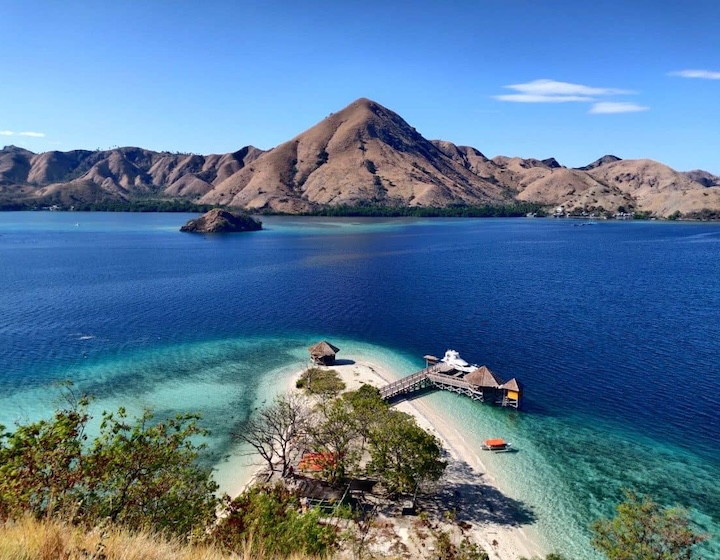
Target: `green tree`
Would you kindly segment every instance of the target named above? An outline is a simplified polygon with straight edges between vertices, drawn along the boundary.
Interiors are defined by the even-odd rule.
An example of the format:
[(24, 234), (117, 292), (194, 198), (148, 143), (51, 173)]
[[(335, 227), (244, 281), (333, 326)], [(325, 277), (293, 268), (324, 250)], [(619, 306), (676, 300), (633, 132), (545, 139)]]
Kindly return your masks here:
[(327, 454), (332, 457), (332, 461), (327, 461), (323, 468), (322, 475), (328, 482), (335, 484), (344, 480), (347, 474), (355, 468), (359, 461), (358, 444), (359, 433), (358, 426), (358, 419), (348, 401), (344, 399), (335, 399), (321, 407), (319, 415), (320, 420), (309, 428), (309, 443), (313, 451)]
[(381, 398), (379, 390), (375, 387), (368, 385), (363, 385), (359, 389), (344, 394), (343, 397), (351, 406), (357, 430), (362, 439), (361, 446), (361, 453), (364, 451), (365, 445), (377, 423), (382, 421), (389, 408), (389, 404)]
[(5, 432), (5, 427), (0, 425), (0, 520), (28, 512), (38, 517), (50, 515), (56, 512), (71, 512), (82, 499), (86, 475), (84, 464), (83, 443), (86, 439), (85, 428), (89, 419), (87, 411), (87, 400), (83, 399), (78, 406), (56, 411), (51, 420), (43, 420), (25, 425), (19, 425), (14, 432)]
[(197, 426), (198, 415), (179, 415), (174, 418), (155, 423), (152, 413), (146, 412), (139, 418), (129, 422), (125, 410), (121, 407), (117, 413), (103, 413), (99, 436), (94, 441), (85, 461), (88, 481), (87, 513), (92, 520), (106, 518), (130, 527), (142, 527), (150, 524), (154, 529), (177, 534), (188, 534), (196, 525), (198, 520), (204, 520), (201, 529), (212, 521), (217, 503), (214, 496), (217, 486), (210, 478), (209, 471), (198, 467), (196, 463), (198, 452), (205, 446), (193, 444), (192, 438), (206, 433)]
[(413, 417), (395, 410), (388, 410), (372, 431), (368, 444), (371, 459), (367, 471), (380, 477), (392, 492), (411, 492), (424, 482), (439, 479), (447, 464), (441, 460), (441, 446), (436, 437), (419, 427)]
[(692, 560), (694, 546), (704, 541), (706, 537), (697, 533), (691, 528), (686, 511), (680, 508), (664, 508), (648, 497), (640, 498), (634, 492), (626, 491), (624, 501), (617, 506), (617, 513), (614, 518), (597, 520), (592, 526), (593, 534), (593, 546), (607, 556), (609, 560)]
[(210, 471), (195, 464), (201, 446), (193, 443), (193, 437), (205, 434), (197, 425), (197, 417), (190, 414), (155, 424), (152, 414), (146, 412), (140, 419), (129, 420), (122, 408), (116, 414), (104, 413), (98, 436), (88, 444), (86, 430), (91, 417), (88, 412), (88, 400), (84, 398), (54, 413), (53, 418), (18, 426), (14, 432), (0, 435), (0, 518), (18, 518), (28, 513), (36, 517), (59, 516), (92, 524), (107, 518), (131, 528), (151, 527), (179, 535), (204, 530), (214, 521), (217, 500), (214, 495), (217, 486), (210, 477)]
[(297, 553), (316, 555), (322, 555), (335, 545), (337, 536), (335, 526), (320, 523), (321, 513), (319, 509), (313, 508), (303, 512), (299, 499), (280, 483), (273, 485), (255, 486), (247, 490), (232, 501), (228, 501), (212, 537), (215, 542), (227, 550), (235, 552), (245, 552), (249, 546), (253, 554), (263, 553), (268, 557), (284, 557)]

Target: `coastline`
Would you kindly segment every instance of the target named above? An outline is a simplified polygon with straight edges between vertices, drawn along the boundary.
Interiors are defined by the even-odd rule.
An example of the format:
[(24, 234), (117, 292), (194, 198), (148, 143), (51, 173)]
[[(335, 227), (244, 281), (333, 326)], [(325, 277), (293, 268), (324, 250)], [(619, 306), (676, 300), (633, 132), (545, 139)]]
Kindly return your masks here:
[[(449, 461), (446, 472), (437, 484), (437, 493), (444, 509), (457, 511), (458, 520), (470, 520), (470, 528), (465, 532), (475, 542), (481, 546), (493, 557), (503, 560), (517, 560), (522, 557), (544, 556), (547, 552), (526, 534), (522, 515), (514, 514), (511, 507), (507, 508), (506, 500), (493, 475), (475, 451), (465, 441), (459, 428), (443, 418), (441, 412), (419, 399), (411, 401), (404, 401), (394, 405), (396, 409), (413, 416), (421, 427), (436, 436), (441, 442), (446, 453), (445, 460)], [(402, 376), (362, 355), (358, 360), (347, 360), (329, 368), (337, 371), (349, 392), (366, 384), (379, 387)], [(233, 497), (239, 494), (253, 482), (262, 469), (262, 465), (240, 467), (239, 462), (244, 455), (233, 454), (222, 471), (234, 471), (233, 482), (224, 489)], [(304, 370), (299, 370), (280, 382), (279, 391), (294, 391), (296, 381)], [(488, 513), (483, 510), (481, 502), (486, 500)], [(497, 508), (503, 511), (502, 516), (493, 514)]]

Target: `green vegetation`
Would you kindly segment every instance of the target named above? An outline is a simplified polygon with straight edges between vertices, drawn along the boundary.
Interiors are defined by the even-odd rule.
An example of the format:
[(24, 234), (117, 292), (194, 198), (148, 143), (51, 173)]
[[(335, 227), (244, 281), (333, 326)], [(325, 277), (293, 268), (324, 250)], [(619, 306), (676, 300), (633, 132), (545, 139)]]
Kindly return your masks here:
[[(133, 420), (122, 408), (113, 413), (102, 413), (95, 438), (87, 435), (90, 419), (88, 398), (76, 398), (68, 388), (65, 403), (50, 419), (18, 425), (12, 433), (0, 426), (0, 558), (33, 560), (64, 559), (182, 560), (200, 558), (208, 560), (282, 558), (301, 560), (332, 556), (342, 538), (351, 538), (352, 531), (341, 534), (337, 520), (348, 516), (340, 506), (331, 512), (305, 507), (297, 494), (282, 482), (254, 486), (235, 499), (215, 497), (217, 488), (208, 471), (196, 463), (204, 446), (197, 441), (206, 433), (197, 426), (198, 417), (190, 414), (159, 422), (148, 412)], [(374, 387), (365, 387), (330, 399), (315, 395), (315, 407), (299, 394), (279, 395), (271, 404), (258, 411), (248, 423), (259, 451), (274, 471), (286, 475), (301, 450), (310, 449), (336, 458), (320, 475), (332, 482), (342, 482), (352, 475), (373, 474), (381, 480), (389, 493), (414, 491), (425, 481), (437, 479), (445, 468), (438, 440), (417, 426), (413, 418), (390, 408)], [(628, 491), (614, 518), (593, 523), (593, 546), (610, 560), (693, 560), (698, 545), (708, 538), (692, 529), (685, 509), (665, 507)], [(464, 536), (445, 530), (456, 521), (454, 511), (449, 511), (443, 524), (430, 525), (428, 514), (419, 515), (418, 522), (435, 544), (428, 558), (443, 560), (487, 560), (487, 553)], [(545, 560), (565, 560), (558, 554), (549, 554)], [(352, 524), (340, 523), (344, 530)]]
[(105, 201), (90, 203), (78, 203), (74, 204), (74, 211), (94, 211), (117, 212), (179, 212), (202, 213), (221, 206), (210, 204), (198, 204), (186, 199), (142, 199), (130, 201)]
[(368, 441), (368, 447), (371, 457), (368, 467), (369, 473), (380, 477), (392, 492), (412, 492), (425, 481), (439, 479), (447, 464), (440, 459), (442, 451), (439, 442), (435, 437), (418, 426), (413, 417), (395, 410), (388, 410), (374, 426)]
[(327, 162), (329, 158), (329, 154), (324, 147), (318, 154), (316, 161), (316, 166), (319, 167)]
[(296, 383), (296, 387), (300, 389), (305, 389), (307, 393), (312, 394), (335, 396), (345, 389), (345, 383), (341, 380), (337, 371), (333, 370), (327, 370), (315, 367), (312, 367), (304, 371)]
[(715, 221), (720, 220), (720, 210), (708, 209), (706, 208), (699, 211), (694, 212), (690, 212), (684, 215), (683, 218), (688, 220), (705, 221)]
[(337, 531), (335, 526), (321, 523), (322, 512), (317, 508), (312, 508), (303, 514), (299, 499), (288, 490), (283, 484), (278, 482), (274, 485), (256, 486), (248, 490), (233, 500), (227, 502), (224, 516), (214, 530), (213, 541), (224, 550), (231, 551), (242, 550), (249, 542), (251, 554), (263, 554), (272, 557), (285, 557), (294, 553), (301, 553), (311, 555), (324, 555), (337, 543)]
[(649, 497), (641, 498), (629, 490), (625, 494), (625, 500), (617, 506), (617, 513), (614, 518), (597, 520), (592, 526), (594, 547), (605, 554), (609, 560), (689, 560), (693, 558), (694, 547), (708, 538), (697, 533), (690, 527), (686, 511), (680, 508), (663, 508)]
[(345, 217), (522, 217), (529, 213), (534, 213), (538, 216), (545, 216), (546, 212), (543, 205), (524, 202), (515, 202), (504, 205), (486, 205), (480, 206), (458, 205), (452, 205), (445, 207), (425, 207), (393, 206), (371, 203), (352, 205), (322, 206), (307, 214), (314, 216)]
[(131, 421), (122, 408), (115, 413), (103, 413), (98, 436), (88, 443), (87, 427), (91, 417), (88, 412), (88, 399), (82, 398), (57, 411), (52, 420), (43, 420), (20, 426), (12, 433), (3, 433), (0, 437), (0, 520), (11, 518), (17, 519), (27, 514), (40, 518), (55, 516), (92, 526), (106, 519), (133, 530), (148, 527), (171, 534), (182, 535), (203, 531), (213, 522), (217, 503), (214, 496), (217, 486), (210, 477), (210, 471), (198, 466), (195, 461), (202, 446), (193, 443), (193, 437), (205, 434), (197, 425), (197, 416), (185, 415), (155, 423), (151, 413)]
[(635, 211), (633, 217), (634, 220), (648, 220), (652, 218), (653, 217), (653, 213), (649, 211)]

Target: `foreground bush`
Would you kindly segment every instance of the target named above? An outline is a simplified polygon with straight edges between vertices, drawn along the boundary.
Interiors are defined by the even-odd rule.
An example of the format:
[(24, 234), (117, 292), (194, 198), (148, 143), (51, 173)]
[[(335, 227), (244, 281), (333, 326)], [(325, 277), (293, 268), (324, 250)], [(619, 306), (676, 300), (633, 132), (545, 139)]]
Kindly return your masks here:
[(274, 557), (286, 557), (296, 554), (325, 555), (333, 549), (337, 541), (337, 529), (332, 525), (327, 525), (321, 522), (321, 511), (314, 507), (302, 512), (300, 501), (281, 482), (274, 485), (252, 487), (233, 500), (228, 502), (223, 515), (213, 533), (212, 540), (225, 550), (243, 550), (250, 541), (250, 553), (264, 553)]
[(14, 432), (6, 434), (0, 425), (0, 520), (20, 519), (27, 515), (42, 518), (54, 517), (93, 526), (106, 520), (133, 529), (149, 529), (175, 535), (202, 534), (214, 521), (218, 501), (214, 494), (218, 486), (210, 479), (210, 471), (197, 466), (196, 460), (202, 445), (193, 444), (193, 438), (204, 433), (196, 424), (197, 416), (185, 415), (157, 423), (149, 412), (136, 419), (129, 419), (122, 408), (115, 413), (103, 413), (98, 437), (89, 442), (86, 433), (90, 418), (87, 399), (80, 399), (76, 403), (57, 411), (52, 419), (17, 426)]

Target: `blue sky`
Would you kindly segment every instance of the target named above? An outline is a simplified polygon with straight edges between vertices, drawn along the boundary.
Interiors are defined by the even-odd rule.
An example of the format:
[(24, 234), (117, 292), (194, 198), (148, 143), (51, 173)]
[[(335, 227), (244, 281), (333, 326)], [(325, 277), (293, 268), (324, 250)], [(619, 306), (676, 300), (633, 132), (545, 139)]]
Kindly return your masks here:
[(716, 0), (593, 0), (560, 0), (270, 1), (66, 1), (0, 0), (0, 145), (15, 144), (36, 151), (135, 145), (157, 150), (222, 153), (250, 144), (266, 149), (283, 142), (359, 97), (369, 97), (397, 112), (425, 136), (473, 146), (489, 156), (555, 157), (566, 166), (581, 166), (609, 152), (623, 158), (653, 158), (681, 170), (700, 168), (720, 174), (720, 2)]

